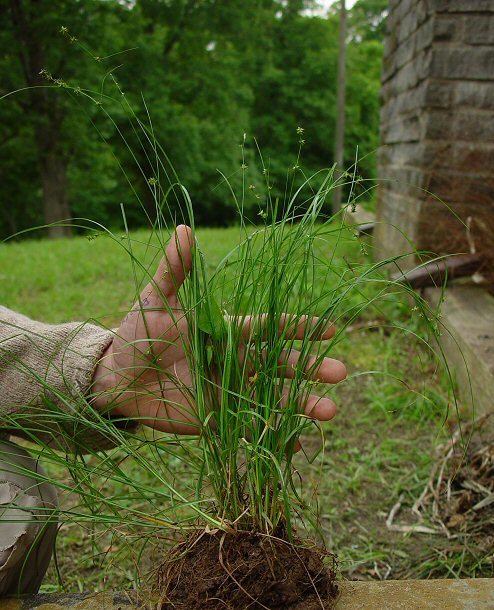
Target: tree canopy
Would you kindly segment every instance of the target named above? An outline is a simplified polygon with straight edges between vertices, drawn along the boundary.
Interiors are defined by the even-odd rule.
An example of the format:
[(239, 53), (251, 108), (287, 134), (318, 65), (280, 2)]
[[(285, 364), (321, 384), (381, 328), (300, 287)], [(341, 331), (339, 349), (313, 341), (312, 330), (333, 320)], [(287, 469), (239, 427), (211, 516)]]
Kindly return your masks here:
[[(141, 0), (0, 0), (4, 23), (0, 36), (0, 69), (3, 76), (0, 91), (0, 236), (4, 237), (35, 225), (70, 217), (89, 218), (110, 226), (121, 225), (121, 202), (133, 227), (146, 221), (145, 211), (153, 216), (152, 181), (156, 173), (153, 136), (162, 146), (179, 178), (192, 196), (197, 221), (214, 226), (231, 223), (236, 217), (235, 203), (221, 174), (228, 177), (234, 187), (245, 180), (251, 188), (247, 198), (254, 218), (260, 203), (256, 195), (264, 177), (253, 161), (258, 143), (275, 191), (282, 193), (287, 171), (296, 160), (299, 140), (304, 139), (301, 165), (306, 176), (333, 163), (333, 154), (338, 46), (338, 13), (336, 5), (323, 17), (312, 14), (315, 1), (299, 0)], [(387, 0), (359, 0), (349, 12), (345, 166), (352, 166), (358, 153), (360, 176), (374, 179), (379, 117), (378, 96)], [(161, 171), (172, 174), (172, 166), (166, 162)]]

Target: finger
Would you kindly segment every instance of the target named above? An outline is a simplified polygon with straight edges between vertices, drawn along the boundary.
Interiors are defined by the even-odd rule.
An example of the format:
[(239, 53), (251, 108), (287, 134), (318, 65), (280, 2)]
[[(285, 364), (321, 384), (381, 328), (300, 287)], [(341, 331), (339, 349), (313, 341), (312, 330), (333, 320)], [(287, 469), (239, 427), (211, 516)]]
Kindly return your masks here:
[(329, 383), (334, 384), (343, 381), (347, 375), (347, 371), (345, 366), (341, 361), (327, 357), (320, 359), (312, 355), (302, 357), (301, 351), (293, 350), (288, 351), (284, 350), (280, 356), (278, 361), (279, 365), (279, 375), (289, 379), (294, 378), (300, 371), (300, 367), (303, 366), (303, 373), (305, 377), (325, 383)]
[[(284, 313), (280, 315), (278, 323), (278, 335), (290, 339), (301, 340), (308, 336), (310, 340), (327, 340), (333, 337), (335, 333), (335, 328), (333, 322), (317, 317), (310, 317), (306, 315), (298, 316)], [(262, 314), (257, 316), (248, 315), (243, 318), (242, 323), (242, 336), (247, 339), (259, 334), (263, 337), (266, 336), (269, 319), (268, 314)]]
[[(330, 399), (311, 394), (305, 399), (304, 410), (304, 414), (315, 420), (322, 421), (328, 421), (334, 418), (336, 414), (336, 404)], [(292, 399), (288, 391), (284, 390), (282, 396), (282, 405), (287, 406)]]
[(141, 294), (140, 300), (134, 306), (135, 309), (147, 308), (161, 308), (165, 299), (176, 293), (189, 273), (192, 266), (192, 257), (193, 237), (191, 228), (180, 224), (172, 235), (166, 249), (164, 257), (161, 260), (153, 279), (144, 289)]
[(190, 403), (190, 398), (181, 391), (177, 389), (165, 390), (157, 387), (155, 393), (151, 393), (140, 400), (138, 410), (141, 425), (147, 426), (161, 432), (165, 432), (183, 435), (195, 435), (200, 433), (201, 427), (196, 410)]
[(153, 285), (158, 292), (167, 297), (176, 292), (183, 283), (192, 266), (192, 251), (193, 241), (192, 230), (188, 227), (184, 225), (179, 225), (171, 237), (157, 271), (154, 277)]
[(307, 400), (305, 407), (305, 414), (311, 418), (320, 421), (328, 421), (334, 418), (336, 414), (336, 404), (331, 399), (325, 398), (315, 395), (310, 395)]

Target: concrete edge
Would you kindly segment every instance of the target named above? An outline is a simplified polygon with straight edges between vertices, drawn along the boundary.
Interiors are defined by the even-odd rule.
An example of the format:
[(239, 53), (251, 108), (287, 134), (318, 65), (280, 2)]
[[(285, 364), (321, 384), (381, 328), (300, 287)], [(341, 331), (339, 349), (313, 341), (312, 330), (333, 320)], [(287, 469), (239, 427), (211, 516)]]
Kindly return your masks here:
[[(366, 581), (344, 581), (340, 583), (340, 595), (335, 606), (336, 610), (475, 610), (494, 609), (494, 578), (457, 580), (450, 579), (438, 580)], [(65, 594), (44, 594), (16, 599), (12, 598), (0, 600), (0, 610), (143, 610), (153, 606), (140, 603), (136, 592), (109, 592), (99, 593)]]

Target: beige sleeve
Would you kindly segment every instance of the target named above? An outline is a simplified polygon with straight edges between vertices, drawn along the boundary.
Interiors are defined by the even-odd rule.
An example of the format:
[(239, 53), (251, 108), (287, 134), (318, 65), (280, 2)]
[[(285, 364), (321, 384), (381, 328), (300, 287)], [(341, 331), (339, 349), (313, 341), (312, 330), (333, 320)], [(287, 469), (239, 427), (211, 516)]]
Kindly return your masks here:
[[(86, 400), (98, 360), (112, 339), (112, 332), (88, 323), (73, 323), (54, 325), (40, 323), (0, 306), (0, 428), (14, 435), (57, 446), (62, 450), (107, 447), (115, 443), (109, 425), (109, 435), (102, 435), (91, 429), (91, 422), (97, 415)], [(126, 423), (118, 422), (117, 427), (126, 427)]]

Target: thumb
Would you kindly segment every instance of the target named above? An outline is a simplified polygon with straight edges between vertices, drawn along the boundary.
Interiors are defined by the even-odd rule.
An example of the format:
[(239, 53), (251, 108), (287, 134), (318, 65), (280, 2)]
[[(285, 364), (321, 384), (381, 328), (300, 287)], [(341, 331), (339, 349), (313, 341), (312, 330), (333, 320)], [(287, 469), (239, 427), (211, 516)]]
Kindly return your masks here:
[(153, 279), (144, 289), (141, 294), (140, 300), (135, 303), (134, 309), (141, 309), (141, 307), (148, 309), (158, 309), (162, 308), (164, 300), (176, 293), (184, 281), (192, 266), (192, 258), (193, 236), (191, 228), (185, 225), (179, 225), (172, 235), (166, 249), (164, 257), (161, 260)]
[(176, 292), (180, 288), (191, 269), (192, 265), (193, 245), (193, 238), (192, 229), (185, 225), (179, 225), (171, 236), (164, 255), (159, 265), (153, 281), (155, 290), (164, 296), (167, 297)]

